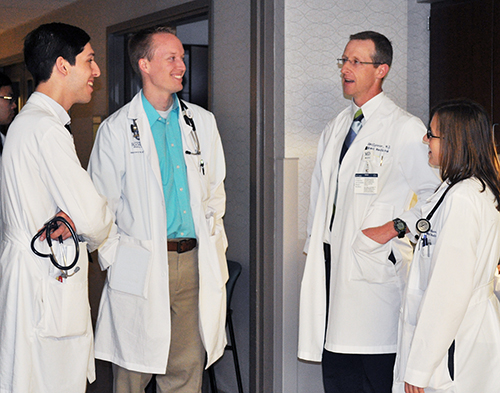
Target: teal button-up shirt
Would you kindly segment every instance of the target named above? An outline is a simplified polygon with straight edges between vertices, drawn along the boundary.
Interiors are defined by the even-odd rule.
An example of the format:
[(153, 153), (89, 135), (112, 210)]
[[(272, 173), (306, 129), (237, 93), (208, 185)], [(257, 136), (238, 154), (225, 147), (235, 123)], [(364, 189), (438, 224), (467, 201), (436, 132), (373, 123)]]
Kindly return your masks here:
[(152, 106), (142, 92), (142, 101), (152, 132), (159, 160), (166, 211), (167, 223), (167, 236), (169, 239), (182, 238), (196, 238), (196, 236), (190, 204), (189, 190), (187, 178), (187, 173), (182, 142), (182, 137), (179, 122), (179, 104), (177, 96), (173, 96), (174, 98), (173, 106), (166, 119), (161, 117), (154, 107)]

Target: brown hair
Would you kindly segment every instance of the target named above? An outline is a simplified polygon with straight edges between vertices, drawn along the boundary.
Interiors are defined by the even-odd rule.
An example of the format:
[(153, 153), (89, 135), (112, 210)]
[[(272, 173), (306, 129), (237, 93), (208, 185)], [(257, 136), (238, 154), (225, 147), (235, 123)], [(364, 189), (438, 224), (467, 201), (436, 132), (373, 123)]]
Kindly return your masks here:
[(497, 203), (497, 210), (500, 210), (500, 164), (495, 146), (492, 128), (488, 114), (482, 106), (468, 99), (461, 99), (443, 102), (432, 109), (430, 119), (437, 115), (437, 124), (441, 140), (440, 147), (440, 170), (441, 178), (453, 185), (468, 178), (475, 177), (481, 182), (484, 191), (487, 185), (494, 195)]
[(375, 47), (375, 53), (373, 54), (372, 61), (377, 64), (373, 66), (377, 69), (378, 63), (382, 64), (386, 64), (390, 67), (392, 63), (393, 55), (393, 49), (391, 43), (387, 37), (377, 32), (371, 31), (363, 31), (350, 36), (350, 40), (370, 40), (374, 43)]
[(140, 59), (147, 58), (150, 62), (154, 55), (155, 48), (152, 44), (152, 37), (156, 34), (163, 33), (176, 35), (176, 31), (175, 28), (164, 26), (156, 26), (141, 30), (134, 34), (130, 39), (128, 45), (129, 56), (132, 67), (137, 74), (141, 75), (138, 63)]

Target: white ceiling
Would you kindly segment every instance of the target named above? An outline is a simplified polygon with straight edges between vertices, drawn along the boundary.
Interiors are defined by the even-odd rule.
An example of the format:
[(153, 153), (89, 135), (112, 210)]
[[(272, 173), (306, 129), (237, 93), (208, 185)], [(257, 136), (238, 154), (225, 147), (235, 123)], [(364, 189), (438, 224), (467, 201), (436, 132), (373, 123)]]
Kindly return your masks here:
[(77, 0), (0, 0), (0, 33), (38, 18), (54, 10), (65, 6)]

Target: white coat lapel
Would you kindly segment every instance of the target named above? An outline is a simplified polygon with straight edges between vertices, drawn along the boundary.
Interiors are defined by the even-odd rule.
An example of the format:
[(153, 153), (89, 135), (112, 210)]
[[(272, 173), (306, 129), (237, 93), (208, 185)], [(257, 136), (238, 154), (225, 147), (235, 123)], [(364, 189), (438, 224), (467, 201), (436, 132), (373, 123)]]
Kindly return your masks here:
[[(129, 123), (132, 124), (132, 120), (135, 119), (139, 130), (140, 139), (144, 152), (153, 172), (158, 185), (163, 192), (163, 188), (158, 156), (150, 125), (142, 104), (141, 93), (140, 91), (134, 98), (131, 103), (128, 115)], [(127, 132), (132, 132), (129, 126)]]
[(331, 179), (336, 179), (339, 163), (340, 152), (346, 135), (349, 129), (351, 121), (347, 114), (342, 120), (338, 122), (331, 133), (325, 141), (324, 153), (321, 162), (321, 168), (323, 180), (323, 184), (325, 185), (325, 189), (330, 189), (330, 184), (333, 180)]

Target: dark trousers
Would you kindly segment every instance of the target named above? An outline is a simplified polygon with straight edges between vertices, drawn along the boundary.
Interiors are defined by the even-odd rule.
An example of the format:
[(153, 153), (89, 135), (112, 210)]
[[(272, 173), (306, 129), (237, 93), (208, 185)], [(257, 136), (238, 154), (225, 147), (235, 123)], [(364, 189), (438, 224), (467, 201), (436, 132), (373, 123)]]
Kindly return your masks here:
[(347, 354), (335, 353), (324, 350), (322, 361), (323, 380), (325, 393), (391, 393), (393, 378), (393, 371), (396, 354)]

